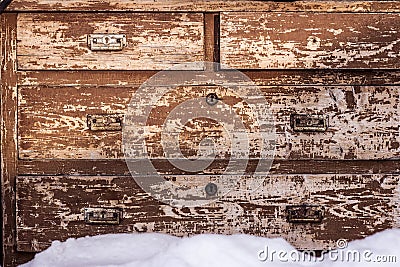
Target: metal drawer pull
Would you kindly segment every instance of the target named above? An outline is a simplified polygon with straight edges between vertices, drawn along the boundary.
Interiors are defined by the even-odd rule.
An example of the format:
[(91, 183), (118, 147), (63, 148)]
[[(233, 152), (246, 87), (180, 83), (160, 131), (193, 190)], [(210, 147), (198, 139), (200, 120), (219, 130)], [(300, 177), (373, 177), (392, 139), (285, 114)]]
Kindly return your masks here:
[(88, 35), (88, 45), (90, 50), (95, 51), (111, 51), (122, 50), (127, 45), (126, 36), (125, 34), (92, 34)]
[(90, 224), (110, 224), (115, 225), (120, 224), (121, 216), (121, 211), (120, 209), (112, 208), (85, 208), (84, 211), (84, 217), (85, 223)]
[(287, 221), (291, 223), (321, 223), (323, 218), (324, 212), (323, 208), (319, 206), (313, 205), (308, 205), (305, 204), (301, 205), (297, 205), (287, 206), (286, 209), (287, 217)]
[(87, 115), (87, 125), (90, 130), (95, 131), (117, 131), (122, 130), (122, 126), (124, 115), (122, 114), (102, 114), (98, 115)]
[(328, 116), (326, 115), (308, 114), (291, 114), (290, 119), (290, 123), (293, 130), (293, 131), (304, 132), (325, 132), (328, 128)]

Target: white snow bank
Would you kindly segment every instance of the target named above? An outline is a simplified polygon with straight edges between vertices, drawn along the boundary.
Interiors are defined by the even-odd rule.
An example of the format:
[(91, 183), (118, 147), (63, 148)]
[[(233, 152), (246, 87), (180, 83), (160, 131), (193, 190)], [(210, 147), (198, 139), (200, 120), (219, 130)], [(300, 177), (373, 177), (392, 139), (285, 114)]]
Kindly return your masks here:
[(28, 267), (42, 267), (83, 266), (87, 267), (98, 266), (117, 266), (160, 267), (166, 266), (177, 267), (247, 267), (258, 266), (279, 267), (288, 266), (292, 267), (299, 266), (347, 267), (362, 266), (400, 266), (400, 228), (382, 232), (361, 240), (350, 242), (346, 249), (340, 249), (324, 254), (324, 261), (319, 258), (314, 258), (299, 262), (299, 257), (304, 255), (294, 250), (292, 246), (283, 239), (279, 238), (273, 239), (243, 235), (201, 235), (185, 238), (180, 238), (162, 234), (149, 233), (145, 234), (113, 234), (73, 239), (69, 239), (64, 242), (54, 241), (48, 249), (36, 255), (32, 261), (21, 266)]

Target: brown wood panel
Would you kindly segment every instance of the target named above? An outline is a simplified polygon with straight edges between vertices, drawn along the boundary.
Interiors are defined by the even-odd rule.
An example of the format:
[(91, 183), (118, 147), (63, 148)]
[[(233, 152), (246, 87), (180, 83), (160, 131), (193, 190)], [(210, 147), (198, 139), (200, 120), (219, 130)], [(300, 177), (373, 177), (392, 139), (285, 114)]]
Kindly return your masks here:
[(395, 69), (400, 67), (398, 56), (400, 52), (400, 14), (359, 14), (342, 13), (338, 14), (316, 13), (274, 13), (252, 12), (223, 12), (221, 16), (221, 26), (220, 30), (221, 38), (221, 63), (237, 69), (330, 69), (367, 69), (371, 68), (382, 69)]
[[(400, 70), (394, 70), (389, 71), (385, 70), (267, 70), (246, 70), (241, 73), (246, 75), (258, 85), (400, 85)], [(57, 71), (18, 71), (18, 84), (24, 86), (36, 86), (40, 85), (49, 86), (96, 86), (100, 85), (105, 86), (138, 86), (157, 73), (156, 71)], [(181, 74), (187, 77), (189, 83), (197, 83), (205, 73), (188, 71), (181, 71)], [(170, 84), (174, 84), (169, 71), (157, 74), (161, 82)], [(237, 77), (235, 82), (239, 82), (241, 77)]]
[[(264, 86), (260, 87), (275, 117), (276, 139), (275, 159), (395, 159), (399, 157), (399, 114), (398, 109), (399, 99), (398, 86)], [(121, 149), (121, 131), (103, 132), (96, 132), (88, 130), (86, 118), (87, 114), (110, 113), (124, 113), (135, 89), (122, 87), (20, 87), (19, 96), (19, 158), (24, 159), (101, 159), (124, 158)], [(146, 143), (149, 157), (155, 159), (163, 159), (163, 149), (160, 141), (163, 124), (168, 114), (180, 103), (196, 97), (204, 97), (209, 92), (217, 92), (224, 102), (231, 105), (246, 126), (249, 132), (254, 133), (258, 131), (254, 122), (254, 113), (242, 105), (243, 101), (224, 88), (197, 86), (184, 86), (163, 96), (152, 110), (148, 121), (149, 131)], [(229, 137), (219, 122), (197, 119), (186, 125), (181, 135), (181, 149), (184, 155), (190, 157), (196, 155), (199, 142), (206, 136), (212, 136), (217, 146), (217, 158), (224, 159), (235, 158), (235, 154), (229, 154)], [(329, 118), (329, 126), (327, 132), (310, 132), (302, 133), (293, 131), (290, 125), (290, 117), (292, 113), (309, 114), (326, 114)], [(250, 147), (254, 148), (250, 154), (249, 158), (257, 158), (257, 146), (250, 142)]]
[[(203, 14), (195, 13), (180, 14), (176, 13), (122, 13), (118, 14), (80, 13), (26, 13), (18, 15), (18, 68), (26, 70), (31, 69), (60, 69), (64, 70), (77, 69), (104, 70), (116, 69), (121, 70), (154, 70), (165, 69), (176, 64), (204, 60), (204, 27)], [(125, 34), (127, 39), (127, 46), (120, 51), (91, 51), (88, 46), (87, 35), (95, 33)]]
[[(350, 172), (354, 174), (400, 174), (400, 160), (332, 160), (328, 161), (324, 160), (274, 160), (269, 173), (274, 174), (344, 174)], [(102, 160), (88, 160), (71, 159), (67, 160), (18, 160), (18, 174), (23, 175), (120, 175), (130, 175), (129, 170), (124, 159)], [(171, 175), (176, 175), (193, 174), (177, 168), (171, 164), (167, 159), (162, 160), (151, 160), (154, 167), (160, 173)], [(227, 166), (227, 160), (215, 160), (211, 165), (202, 172), (198, 172), (198, 174), (206, 173), (211, 174), (218, 174)], [(246, 173), (253, 173), (258, 163), (258, 160), (249, 160)]]
[[(385, 229), (399, 226), (399, 194), (399, 176), (389, 175), (276, 175), (268, 176), (261, 187), (256, 191), (251, 192), (234, 190), (216, 202), (200, 207), (175, 208), (167, 205), (161, 204), (139, 189), (131, 177), (121, 176), (91, 176), (87, 177), (71, 176), (19, 176), (17, 180), (17, 242), (19, 251), (40, 251), (48, 247), (52, 240), (65, 240), (70, 237), (111, 233), (134, 232), (161, 232), (180, 236), (204, 233), (220, 233), (224, 234), (243, 233), (271, 237), (283, 237), (298, 248), (319, 249), (334, 246), (334, 242), (341, 237), (350, 240), (361, 238)], [(326, 210), (322, 223), (306, 224), (287, 223), (285, 209), (288, 204), (318, 204)], [(88, 207), (110, 207), (122, 209), (123, 217), (119, 225), (89, 225), (84, 222), (82, 209)], [(246, 178), (239, 184), (237, 189), (246, 189)], [(188, 176), (176, 176), (177, 181), (184, 181)]]
[(66, 0), (62, 1), (52, 0), (13, 0), (8, 9), (8, 10), (29, 11), (52, 11), (57, 10), (72, 11), (206, 11), (210, 12), (227, 11), (289, 11), (294, 12), (299, 11), (322, 12), (320, 11), (333, 12), (400, 12), (400, 8), (397, 1), (347, 0), (327, 1), (329, 0), (295, 1), (291, 2), (281, 1), (238, 0), (230, 1), (223, 0), (215, 1), (187, 0), (188, 1), (174, 0), (138, 0), (134, 1), (126, 0), (93, 0), (89, 1), (85, 0)]
[(219, 25), (218, 21), (219, 15), (218, 13), (205, 13), (204, 16), (204, 21), (205, 51), (205, 61), (208, 62), (219, 62), (216, 58), (216, 54), (218, 53), (218, 49), (217, 42), (218, 42), (216, 33), (218, 29)]
[(16, 265), (17, 260), (15, 256), (16, 251), (15, 232), (15, 178), (17, 170), (17, 136), (16, 131), (17, 109), (17, 88), (16, 65), (16, 45), (15, 41), (16, 35), (16, 26), (17, 14), (2, 14), (0, 18), (0, 75), (1, 81), (0, 85), (1, 95), (1, 131), (0, 135), (1, 139), (1, 175), (0, 180), (1, 187), (2, 243), (2, 266), (12, 266)]

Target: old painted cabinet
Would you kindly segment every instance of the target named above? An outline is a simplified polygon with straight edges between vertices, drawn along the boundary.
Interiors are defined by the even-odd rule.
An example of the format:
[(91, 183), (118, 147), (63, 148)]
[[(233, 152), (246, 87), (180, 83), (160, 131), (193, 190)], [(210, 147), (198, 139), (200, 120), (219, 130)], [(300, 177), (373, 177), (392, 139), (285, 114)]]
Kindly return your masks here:
[[(400, 147), (399, 125), (400, 83), (400, 6), (397, 1), (184, 1), (68, 1), (14, 0), (1, 17), (1, 135), (3, 238), (3, 266), (12, 266), (26, 261), (49, 246), (51, 241), (96, 234), (131, 232), (160, 232), (182, 236), (203, 233), (245, 233), (269, 237), (283, 237), (300, 249), (332, 249), (339, 238), (350, 240), (361, 238), (385, 229), (399, 227), (400, 221), (399, 165)], [(204, 138), (211, 138), (218, 149), (215, 160), (201, 171), (190, 172), (177, 168), (165, 156), (162, 145), (163, 124), (178, 105), (192, 98), (203, 98), (213, 92), (235, 111), (249, 133), (257, 131), (254, 120), (243, 98), (232, 95), (218, 83), (201, 84), (195, 83), (211, 66), (207, 64), (189, 64), (202, 61), (222, 63), (216, 71), (222, 73), (230, 68), (240, 70), (256, 84), (274, 117), (275, 141), (274, 162), (257, 190), (246, 190), (260, 158), (256, 146), (250, 143), (247, 167), (236, 189), (209, 204), (195, 207), (173, 207), (154, 199), (134, 182), (124, 160), (121, 126), (131, 98), (144, 82), (158, 72), (180, 64), (179, 72), (190, 77), (187, 83), (164, 95), (154, 103), (147, 122), (150, 130), (145, 133), (147, 155), (162, 178), (190, 186), (198, 181), (213, 180), (222, 175), (238, 175), (225, 171), (233, 157), (228, 134), (220, 122), (207, 118), (192, 118), (180, 135), (179, 149), (186, 158), (196, 157), (199, 145)], [(113, 128), (96, 129), (106, 115), (111, 117)], [(172, 83), (166, 73), (159, 82)], [(101, 221), (96, 217), (99, 210), (106, 212)]]

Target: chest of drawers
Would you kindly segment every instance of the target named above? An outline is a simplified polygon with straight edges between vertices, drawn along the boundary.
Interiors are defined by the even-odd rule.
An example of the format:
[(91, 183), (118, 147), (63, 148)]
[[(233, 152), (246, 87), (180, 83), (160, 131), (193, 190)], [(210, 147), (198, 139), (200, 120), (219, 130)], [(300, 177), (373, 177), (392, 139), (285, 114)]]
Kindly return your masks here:
[[(246, 1), (68, 1), (59, 2), (15, 0), (1, 16), (1, 72), (2, 130), (1, 134), (3, 238), (3, 266), (12, 266), (26, 261), (50, 245), (51, 241), (96, 234), (114, 233), (159, 232), (182, 236), (204, 233), (244, 233), (269, 237), (283, 237), (300, 249), (332, 249), (338, 239), (354, 240), (400, 225), (399, 161), (400, 149), (399, 123), (400, 7), (397, 1), (300, 1), (296, 2)], [(183, 159), (196, 159), (205, 139), (211, 139), (216, 151), (203, 150), (206, 156), (213, 154), (214, 160), (200, 170), (188, 171), (171, 162), (163, 149), (163, 134), (165, 123), (181, 104), (191, 99), (205, 99), (212, 93), (233, 110), (249, 133), (256, 135), (260, 128), (244, 98), (233, 94), (215, 79), (205, 82), (201, 78), (211, 71), (218, 74), (230, 73), (236, 68), (253, 81), (265, 101), (265, 106), (257, 106), (258, 111), (268, 110), (274, 117), (274, 153), (269, 172), (261, 173), (257, 167), (262, 157), (257, 143), (247, 143), (248, 154), (235, 156), (229, 128), (216, 119), (194, 116), (180, 128), (178, 147)], [(217, 200), (201, 206), (171, 206), (154, 198), (140, 187), (131, 174), (144, 174), (138, 169), (127, 168), (123, 137), (128, 107), (143, 83), (158, 73), (159, 84), (146, 96), (151, 100), (159, 89), (176, 81), (170, 77), (187, 76), (186, 84), (176, 84), (174, 90), (165, 94), (152, 105), (144, 132), (136, 131), (136, 137), (145, 139), (146, 156), (134, 158), (151, 163), (163, 179), (187, 186), (204, 186), (224, 177), (228, 180), (242, 176), (229, 193), (219, 195)], [(247, 161), (243, 173), (228, 170), (231, 162), (238, 163), (242, 160)], [(203, 101), (198, 110), (212, 110), (213, 106)], [(256, 189), (251, 183), (255, 175), (262, 178)], [(218, 68), (201, 62), (220, 62)], [(187, 112), (197, 112), (195, 106)]]

